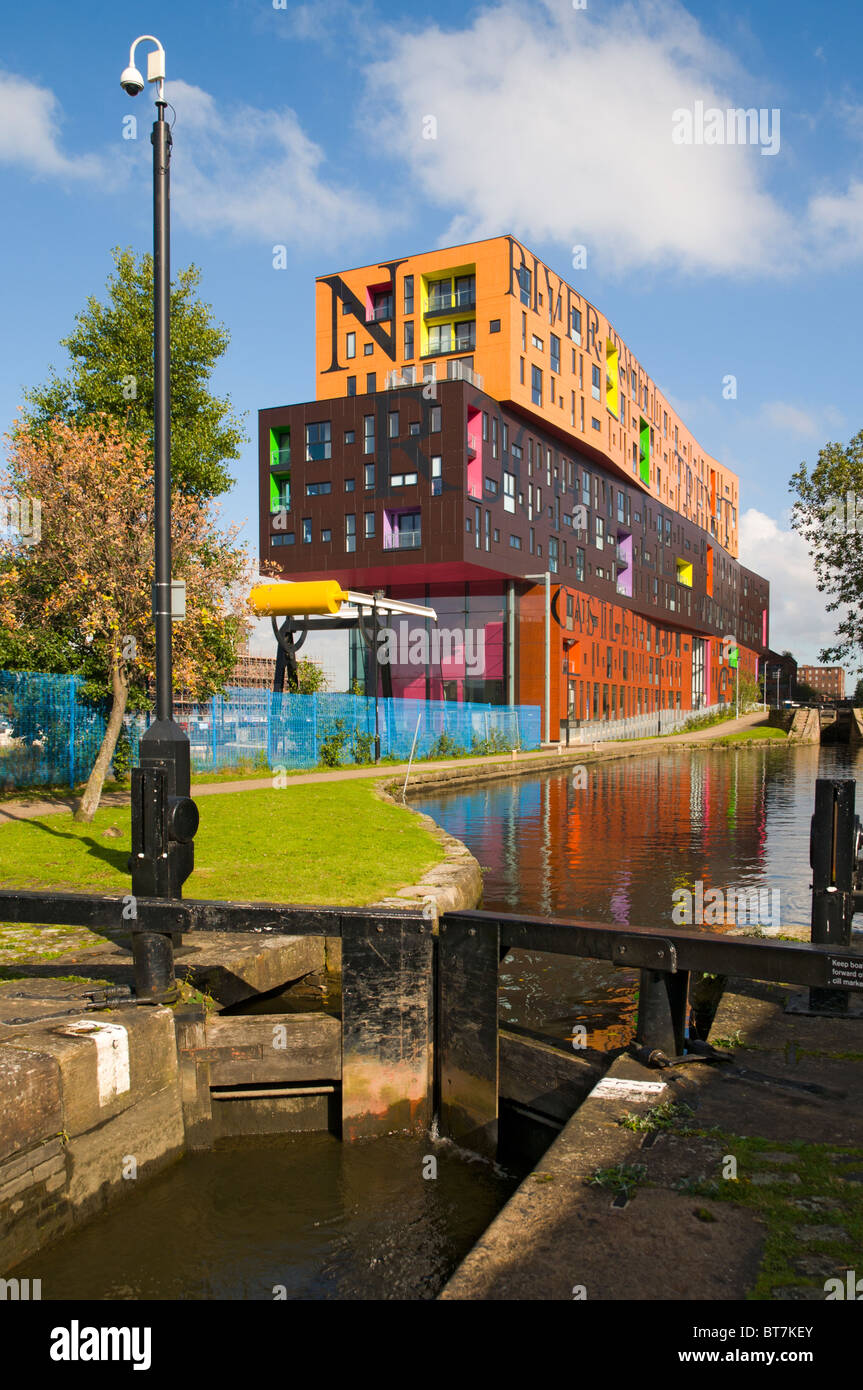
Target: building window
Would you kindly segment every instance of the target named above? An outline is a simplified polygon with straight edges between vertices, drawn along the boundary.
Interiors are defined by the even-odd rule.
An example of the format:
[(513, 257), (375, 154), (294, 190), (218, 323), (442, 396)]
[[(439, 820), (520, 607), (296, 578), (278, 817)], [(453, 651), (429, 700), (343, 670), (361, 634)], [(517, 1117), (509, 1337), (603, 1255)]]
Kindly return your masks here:
[(348, 376), (347, 381), (347, 396), (351, 397), (356, 395), (356, 376)]
[(372, 454), (375, 450), (375, 419), (374, 415), (368, 415), (364, 417), (364, 454)]
[(331, 458), (331, 421), (325, 421), (305, 425), (306, 449), (306, 461), (321, 461)]
[(312, 522), (311, 518), (303, 518), (302, 523), (302, 539), (303, 543), (312, 543)]
[(375, 464), (367, 464), (364, 468), (364, 485), (366, 490), (374, 488), (375, 484)]
[(559, 375), (561, 370), (560, 361), (560, 338), (554, 334), (550, 332), (550, 364), (552, 373)]
[(374, 347), (373, 343), (369, 342), (364, 345), (363, 351), (365, 356), (369, 356), (373, 354)]
[(306, 496), (329, 495), (331, 492), (331, 482), (306, 483)]
[(404, 315), (412, 314), (414, 310), (414, 278), (411, 274), (404, 277)]
[(442, 412), (440, 406), (432, 406), (430, 413), (430, 433), (439, 433), (441, 429)]
[(493, 417), (491, 422), (492, 430), (492, 457), (496, 460), (499, 456), (499, 422), (497, 417)]
[(428, 332), (428, 354), (440, 354), (452, 351), (452, 325), (448, 324), (430, 325)]
[(540, 368), (536, 366), (532, 366), (532, 402), (537, 405), (542, 405), (542, 372)]
[(503, 476), (504, 490), (504, 512), (515, 513), (515, 502), (516, 478), (514, 474), (504, 470)]
[(585, 573), (585, 552), (581, 547), (576, 547), (576, 579), (583, 582)]
[(432, 456), (431, 463), (432, 495), (441, 495), (442, 491), (442, 456)]
[(345, 492), (355, 492), (355, 480), (352, 478), (345, 478)]
[(392, 319), (393, 315), (393, 296), (390, 289), (373, 291), (372, 298), (372, 317), (375, 322)]
[(272, 546), (285, 545), (291, 545), (295, 544), (296, 537), (294, 532), (290, 532), (272, 537)]
[(321, 534), (321, 538), (322, 542), (326, 543), (330, 543), (332, 539), (332, 533), (330, 529), (323, 529)]
[(349, 360), (355, 358), (356, 354), (356, 332), (349, 332), (346, 336), (346, 356)]
[(599, 365), (592, 365), (592, 395), (595, 400), (601, 400), (601, 371)]
[(416, 485), (418, 481), (418, 476), (416, 472), (404, 474), (391, 474), (390, 479), (390, 486), (394, 488), (403, 486)]
[(490, 333), (499, 333), (501, 330), (501, 319), (495, 319), (490, 321), (489, 330)]
[(549, 563), (549, 568), (552, 573), (558, 573), (559, 553), (559, 545), (557, 537), (549, 537), (549, 551), (548, 555)]
[(517, 277), (520, 289), (520, 300), (523, 305), (530, 306), (531, 298), (531, 288), (532, 278), (530, 270), (523, 266), (519, 269)]
[(356, 549), (356, 518), (355, 514), (346, 514), (345, 521), (345, 551), (352, 554)]
[(456, 351), (471, 351), (476, 347), (475, 325), (474, 321), (466, 321), (455, 323), (455, 347)]
[(484, 482), (484, 486), (485, 490), (493, 495), (497, 495), (498, 489), (497, 481), (492, 477), (486, 476)]
[(366, 512), (364, 516), (364, 534), (366, 539), (374, 538), (375, 534), (375, 514), (372, 512)]
[(578, 346), (582, 346), (582, 312), (572, 307), (571, 314), (570, 333), (572, 338)]
[(523, 385), (525, 384), (525, 364), (523, 356), (519, 361), (520, 384)]
[(355, 441), (355, 434), (354, 430), (346, 430), (344, 433), (344, 441), (345, 445), (353, 444)]
[(406, 360), (411, 359), (414, 355), (414, 325), (412, 321), (404, 323), (404, 350), (403, 355)]
[(414, 437), (419, 436), (421, 432), (421, 425), (419, 421), (415, 421), (409, 423), (409, 436)]
[(515, 535), (510, 535), (509, 542), (510, 547), (518, 550), (522, 550), (522, 537)]
[(366, 393), (368, 394), (375, 393), (376, 389), (376, 373), (372, 372), (367, 374), (366, 379)]
[(391, 411), (388, 415), (388, 437), (392, 439), (399, 436), (399, 411)]

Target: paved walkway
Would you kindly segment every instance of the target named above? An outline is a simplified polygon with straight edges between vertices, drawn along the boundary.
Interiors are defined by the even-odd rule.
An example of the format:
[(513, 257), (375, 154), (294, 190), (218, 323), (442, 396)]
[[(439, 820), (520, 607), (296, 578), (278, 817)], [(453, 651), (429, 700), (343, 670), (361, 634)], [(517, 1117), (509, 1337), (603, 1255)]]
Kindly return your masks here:
[[(601, 753), (638, 751), (711, 740), (762, 722), (765, 716), (761, 710), (701, 731), (635, 740), (587, 741), (583, 744), (555, 745), (514, 755), (466, 758), (413, 763), (410, 776), (420, 772), (480, 766), (510, 766), (522, 769), (534, 762), (545, 764), (556, 752), (573, 757), (593, 750)], [(364, 778), (404, 777), (408, 770), (408, 763), (400, 763), (367, 768), (357, 767), (288, 775), (287, 787)], [(79, 798), (71, 794), (49, 800), (12, 799), (0, 803), (0, 825), (8, 821), (30, 819), (73, 810)], [(260, 778), (199, 784), (193, 784), (192, 793), (195, 798), (215, 794), (273, 788), (273, 776)], [(129, 792), (105, 792), (101, 798), (100, 807), (122, 807), (129, 805)]]

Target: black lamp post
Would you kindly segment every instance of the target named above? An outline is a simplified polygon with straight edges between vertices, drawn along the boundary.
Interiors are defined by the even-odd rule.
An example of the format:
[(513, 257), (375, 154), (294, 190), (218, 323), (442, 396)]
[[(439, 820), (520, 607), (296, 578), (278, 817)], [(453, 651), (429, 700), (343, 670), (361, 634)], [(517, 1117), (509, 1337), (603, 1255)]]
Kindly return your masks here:
[[(132, 771), (132, 851), (129, 862), (133, 896), (180, 898), (182, 885), (194, 868), (194, 836), (198, 827), (198, 808), (190, 796), (190, 750), (187, 735), (173, 719), (172, 674), (171, 492), (170, 273), (170, 214), (169, 191), (171, 132), (165, 118), (165, 52), (157, 39), (146, 34), (132, 43), (128, 67), (122, 72), (121, 85), (130, 97), (144, 91), (144, 80), (134, 63), (135, 47), (145, 39), (156, 45), (148, 55), (148, 81), (159, 85), (152, 136), (153, 156), (154, 264), (153, 268), (154, 354), (155, 576), (152, 595), (156, 651), (156, 718), (140, 742), (140, 765)], [(132, 932), (137, 997), (140, 1003), (169, 1002), (175, 998), (174, 947), (181, 938), (167, 928)]]

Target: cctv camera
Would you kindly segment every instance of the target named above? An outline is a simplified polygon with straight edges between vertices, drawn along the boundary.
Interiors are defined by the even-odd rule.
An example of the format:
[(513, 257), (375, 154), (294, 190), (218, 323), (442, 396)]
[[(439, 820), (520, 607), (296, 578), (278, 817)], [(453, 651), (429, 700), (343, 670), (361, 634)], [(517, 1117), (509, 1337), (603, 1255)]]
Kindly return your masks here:
[(145, 83), (142, 74), (133, 66), (129, 66), (123, 72), (121, 76), (121, 86), (128, 96), (133, 97), (138, 95), (143, 91)]

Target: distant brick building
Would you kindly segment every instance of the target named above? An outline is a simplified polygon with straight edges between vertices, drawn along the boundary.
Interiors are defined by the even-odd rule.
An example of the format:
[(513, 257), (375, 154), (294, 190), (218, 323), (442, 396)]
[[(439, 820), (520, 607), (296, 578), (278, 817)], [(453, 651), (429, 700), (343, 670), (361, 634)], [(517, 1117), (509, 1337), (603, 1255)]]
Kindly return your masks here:
[(800, 665), (798, 669), (798, 681), (807, 685), (819, 695), (829, 699), (844, 699), (845, 695), (844, 685), (845, 675), (843, 668), (838, 667), (812, 666)]

